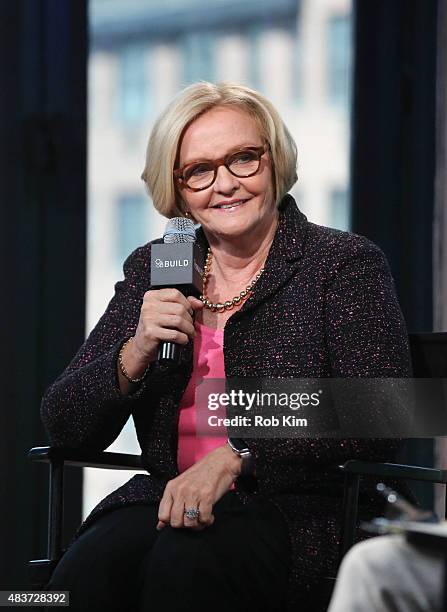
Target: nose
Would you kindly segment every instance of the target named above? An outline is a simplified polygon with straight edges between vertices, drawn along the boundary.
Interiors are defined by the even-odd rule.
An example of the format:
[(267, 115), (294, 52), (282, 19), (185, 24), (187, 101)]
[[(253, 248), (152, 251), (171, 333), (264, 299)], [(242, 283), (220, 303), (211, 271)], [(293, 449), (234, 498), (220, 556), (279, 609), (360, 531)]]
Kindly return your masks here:
[(218, 167), (215, 181), (213, 185), (214, 191), (222, 193), (232, 193), (238, 189), (239, 185), (239, 179), (235, 176), (223, 165)]

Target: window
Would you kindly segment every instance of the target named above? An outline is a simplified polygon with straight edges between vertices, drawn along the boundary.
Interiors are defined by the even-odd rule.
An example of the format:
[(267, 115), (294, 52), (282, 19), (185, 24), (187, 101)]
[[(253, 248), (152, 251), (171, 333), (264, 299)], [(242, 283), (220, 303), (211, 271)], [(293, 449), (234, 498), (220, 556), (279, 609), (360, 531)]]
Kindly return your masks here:
[(327, 44), (327, 82), (329, 101), (334, 105), (338, 107), (347, 109), (349, 108), (351, 72), (351, 15), (331, 16), (328, 21)]
[(258, 26), (253, 26), (248, 30), (249, 50), (249, 78), (250, 86), (256, 89), (261, 89), (261, 41), (262, 29)]
[(116, 238), (117, 265), (121, 266), (124, 261), (134, 249), (148, 242), (147, 204), (148, 200), (143, 195), (135, 194), (125, 194), (118, 197), (117, 217)]
[(183, 38), (181, 52), (182, 50), (184, 68), (183, 73), (184, 81), (181, 85), (187, 85), (199, 80), (213, 81), (215, 72), (214, 67), (214, 43), (215, 33), (211, 32), (190, 32)]
[(350, 225), (349, 210), (350, 210), (347, 191), (342, 189), (335, 189), (330, 192), (329, 213), (329, 226), (341, 230), (349, 230)]
[(148, 93), (150, 89), (147, 82), (146, 63), (146, 54), (147, 46), (131, 44), (121, 48), (118, 58), (119, 65), (118, 90), (118, 116), (119, 120), (125, 123), (134, 123), (141, 122), (148, 114), (149, 105)]
[(298, 105), (303, 103), (304, 90), (303, 85), (304, 80), (303, 61), (303, 51), (302, 46), (301, 31), (299, 27), (295, 26), (288, 31), (292, 39), (292, 47), (293, 51), (292, 56), (292, 69), (290, 90), (291, 94), (291, 103)]

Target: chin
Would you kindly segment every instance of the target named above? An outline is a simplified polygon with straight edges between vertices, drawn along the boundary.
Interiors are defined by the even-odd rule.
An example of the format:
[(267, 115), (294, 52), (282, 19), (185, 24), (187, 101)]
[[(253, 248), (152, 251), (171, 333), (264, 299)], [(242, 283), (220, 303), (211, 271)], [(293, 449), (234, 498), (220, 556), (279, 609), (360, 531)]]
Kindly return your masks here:
[(248, 224), (246, 225), (235, 225), (232, 227), (221, 227), (216, 229), (213, 233), (220, 236), (228, 239), (233, 238), (242, 238), (245, 236), (249, 237), (252, 234), (256, 227), (256, 224)]

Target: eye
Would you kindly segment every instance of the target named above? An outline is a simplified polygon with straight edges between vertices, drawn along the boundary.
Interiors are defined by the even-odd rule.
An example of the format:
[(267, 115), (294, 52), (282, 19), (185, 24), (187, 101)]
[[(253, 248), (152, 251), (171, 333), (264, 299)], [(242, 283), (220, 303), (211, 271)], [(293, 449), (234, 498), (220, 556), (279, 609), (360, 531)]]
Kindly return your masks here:
[(249, 164), (257, 160), (257, 154), (253, 151), (248, 150), (246, 151), (242, 151), (234, 154), (229, 161), (232, 166), (233, 164), (240, 165)]
[(184, 175), (186, 180), (190, 178), (200, 177), (207, 173), (212, 172), (213, 168), (209, 164), (205, 163), (200, 163), (189, 167), (185, 170)]

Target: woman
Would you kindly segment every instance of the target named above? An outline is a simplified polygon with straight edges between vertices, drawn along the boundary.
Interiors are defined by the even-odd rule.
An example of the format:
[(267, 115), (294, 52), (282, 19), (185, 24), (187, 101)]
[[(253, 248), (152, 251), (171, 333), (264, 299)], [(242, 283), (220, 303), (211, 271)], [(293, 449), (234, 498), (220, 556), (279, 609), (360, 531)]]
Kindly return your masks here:
[[(155, 124), (149, 141), (144, 177), (156, 208), (167, 217), (188, 216), (201, 225), (196, 241), (208, 255), (202, 301), (172, 289), (150, 290), (150, 244), (136, 250), (124, 264), (125, 280), (117, 283), (115, 295), (105, 313), (69, 367), (49, 389), (43, 399), (42, 416), (53, 444), (104, 450), (116, 437), (132, 414), (148, 475), (138, 475), (101, 502), (82, 525), (76, 538), (54, 572), (49, 588), (68, 588), (74, 610), (149, 610), (151, 605), (163, 605), (164, 610), (243, 610), (324, 609), (322, 578), (336, 573), (341, 481), (332, 466), (351, 458), (391, 460), (397, 443), (389, 441), (310, 439), (251, 439), (246, 442), (252, 461), (252, 476), (240, 479), (244, 458), (223, 439), (191, 441), (187, 436), (194, 418), (194, 390), (198, 376), (290, 378), (403, 376), (409, 373), (407, 337), (386, 259), (377, 247), (362, 237), (310, 224), (287, 193), (296, 180), (296, 146), (274, 107), (261, 94), (239, 85), (199, 83), (188, 87), (174, 100)], [(167, 340), (184, 345), (183, 360), (175, 373), (167, 375), (155, 364), (158, 344)], [(366, 500), (363, 512), (374, 512), (373, 500)]]

